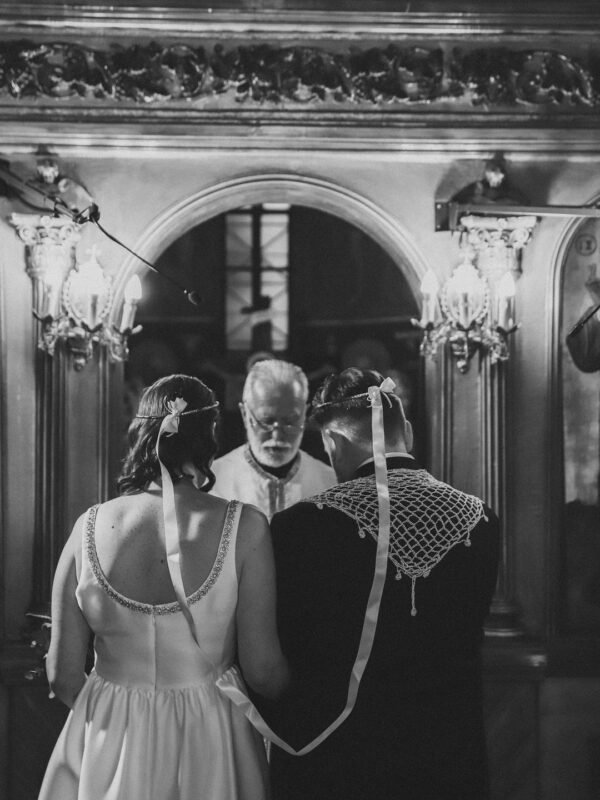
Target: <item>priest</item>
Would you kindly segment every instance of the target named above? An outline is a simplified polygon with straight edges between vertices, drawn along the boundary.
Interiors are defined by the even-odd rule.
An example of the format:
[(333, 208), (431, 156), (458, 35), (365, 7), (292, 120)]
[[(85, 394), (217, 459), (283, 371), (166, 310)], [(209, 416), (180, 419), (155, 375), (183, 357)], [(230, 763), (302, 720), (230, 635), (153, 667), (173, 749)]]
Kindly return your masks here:
[(327, 488), (336, 482), (335, 474), (331, 467), (300, 448), (305, 427), (307, 401), (309, 389), (307, 377), (301, 368), (289, 362), (275, 358), (258, 361), (252, 366), (245, 380), (240, 408), (248, 441), (214, 461), (211, 467), (216, 479), (212, 493), (226, 499), (235, 499), (255, 505), (270, 519), (276, 512), (284, 509), (305, 497)]

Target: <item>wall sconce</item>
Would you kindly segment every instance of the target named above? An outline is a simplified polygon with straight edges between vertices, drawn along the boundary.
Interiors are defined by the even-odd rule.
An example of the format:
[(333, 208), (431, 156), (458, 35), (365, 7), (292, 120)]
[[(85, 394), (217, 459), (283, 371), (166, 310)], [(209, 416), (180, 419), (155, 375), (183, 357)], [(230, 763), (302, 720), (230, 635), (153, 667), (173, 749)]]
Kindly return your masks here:
[(112, 361), (123, 361), (128, 357), (128, 337), (139, 331), (140, 327), (134, 328), (135, 313), (141, 294), (141, 285), (138, 276), (132, 277), (126, 288), (119, 327), (108, 323), (114, 300), (112, 282), (99, 263), (95, 246), (88, 252), (88, 256), (80, 265), (75, 262), (75, 246), (80, 237), (78, 224), (63, 218), (13, 213), (11, 220), (26, 248), (27, 259), (26, 270), (33, 282), (34, 315), (40, 324), (38, 347), (50, 355), (54, 355), (57, 344), (62, 341), (73, 356), (74, 369), (80, 371), (90, 359), (97, 345), (106, 346)]
[(441, 343), (448, 343), (462, 373), (467, 371), (470, 359), (477, 350), (489, 354), (493, 363), (508, 358), (507, 337), (518, 328), (515, 308), (516, 280), (521, 272), (521, 257), (539, 217), (600, 218), (600, 208), (592, 206), (533, 206), (508, 182), (503, 155), (498, 153), (485, 164), (483, 178), (467, 186), (448, 201), (435, 203), (435, 231), (459, 231), (462, 260), (440, 292), (438, 279), (433, 273), (426, 275), (421, 286), (423, 297), (423, 312), (421, 320), (412, 322), (424, 331), (421, 354), (434, 356)]
[(421, 353), (426, 356), (435, 356), (440, 346), (447, 343), (461, 373), (465, 373), (475, 352), (480, 351), (490, 356), (492, 363), (508, 359), (508, 337), (518, 329), (515, 310), (516, 278), (520, 273), (520, 253), (529, 240), (537, 218), (529, 216), (507, 218), (470, 216), (461, 217), (460, 240), (460, 261), (440, 290), (439, 281), (431, 269), (425, 276), (421, 285), (423, 300), (423, 311), (421, 319), (411, 321), (424, 331)]
[(483, 178), (467, 186), (448, 203), (435, 203), (436, 230), (451, 230), (459, 233), (460, 261), (441, 288), (437, 277), (430, 271), (422, 281), (423, 309), (421, 320), (412, 322), (423, 330), (421, 353), (426, 356), (434, 356), (441, 345), (448, 344), (460, 372), (465, 373), (474, 354), (479, 352), (490, 357), (492, 364), (509, 358), (508, 339), (518, 328), (515, 309), (516, 279), (520, 276), (522, 251), (529, 241), (537, 221), (538, 209), (530, 208), (521, 194), (508, 184), (503, 158), (499, 153), (485, 164)]

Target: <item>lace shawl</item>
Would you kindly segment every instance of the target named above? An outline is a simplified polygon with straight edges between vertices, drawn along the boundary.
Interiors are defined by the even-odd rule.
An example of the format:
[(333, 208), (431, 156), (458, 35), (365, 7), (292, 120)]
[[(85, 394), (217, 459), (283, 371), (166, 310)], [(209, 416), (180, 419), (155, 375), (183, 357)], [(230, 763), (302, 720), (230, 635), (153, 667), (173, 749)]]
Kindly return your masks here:
[[(391, 502), (391, 522), (389, 558), (396, 569), (396, 579), (400, 580), (404, 574), (412, 580), (412, 615), (416, 616), (415, 587), (417, 577), (427, 578), (432, 570), (456, 544), (462, 543), (468, 547), (472, 530), (485, 515), (482, 501), (476, 497), (462, 492), (436, 479), (425, 470), (398, 469), (389, 471), (388, 479)], [(326, 506), (336, 509), (350, 517), (356, 522), (359, 536), (363, 538), (370, 534), (376, 541), (378, 534), (378, 500), (375, 476), (369, 476), (342, 483), (306, 500), (322, 508)]]

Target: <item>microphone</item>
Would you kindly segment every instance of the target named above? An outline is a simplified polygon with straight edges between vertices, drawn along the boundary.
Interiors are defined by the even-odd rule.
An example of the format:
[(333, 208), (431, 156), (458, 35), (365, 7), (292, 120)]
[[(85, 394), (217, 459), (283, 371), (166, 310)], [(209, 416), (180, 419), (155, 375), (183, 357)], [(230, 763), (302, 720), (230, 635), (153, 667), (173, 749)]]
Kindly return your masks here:
[(194, 290), (184, 290), (188, 300), (195, 306), (199, 306), (202, 304), (202, 300), (201, 296), (198, 291)]
[(87, 222), (97, 222), (100, 217), (100, 212), (98, 207), (94, 202), (88, 207), (80, 211), (78, 211), (74, 217), (74, 221), (78, 224), (83, 224)]
[[(32, 182), (27, 181), (12, 172), (6, 160), (0, 158), (0, 196), (4, 190), (2, 185), (15, 189), (19, 197), (28, 205), (33, 205), (26, 197), (33, 195), (36, 200), (40, 199), (51, 207), (55, 216), (62, 214), (69, 217), (77, 224), (82, 225), (89, 222), (95, 224), (100, 231), (108, 238), (124, 249), (174, 286), (185, 294), (194, 306), (200, 306), (202, 302), (201, 294), (195, 290), (189, 290), (172, 277), (134, 251), (102, 226), (100, 222), (100, 209), (86, 189), (68, 178), (62, 178), (59, 184), (59, 194), (53, 194)], [(78, 207), (80, 201), (89, 204), (80, 211)]]
[(581, 318), (571, 329), (567, 334), (567, 337), (573, 336), (579, 332), (584, 326), (594, 315), (594, 314), (600, 310), (600, 302), (594, 306), (587, 312)]

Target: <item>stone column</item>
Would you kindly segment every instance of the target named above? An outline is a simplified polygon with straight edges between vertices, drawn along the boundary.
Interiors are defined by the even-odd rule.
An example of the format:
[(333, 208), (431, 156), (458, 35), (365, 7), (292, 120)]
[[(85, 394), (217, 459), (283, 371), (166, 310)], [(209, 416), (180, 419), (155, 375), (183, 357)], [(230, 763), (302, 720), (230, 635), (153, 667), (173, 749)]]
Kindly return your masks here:
[[(500, 517), (501, 546), (498, 580), (486, 631), (488, 635), (508, 637), (523, 633), (519, 623), (519, 609), (514, 597), (513, 533), (511, 529), (507, 501), (506, 469), (507, 461), (507, 376), (510, 362), (503, 360), (494, 360), (486, 353), (482, 351), (480, 375), (480, 424), (482, 484), (483, 499)], [(508, 270), (517, 277), (521, 271), (521, 256), (537, 221), (533, 216), (519, 217), (467, 216), (460, 220), (469, 244), (475, 250), (477, 267), (491, 286), (492, 309), (495, 299), (494, 288)]]
[(39, 321), (40, 331), (35, 333), (38, 345), (36, 352), (36, 460), (35, 529), (33, 563), (33, 590), (29, 614), (35, 617), (49, 615), (52, 578), (64, 542), (65, 514), (63, 499), (67, 454), (65, 450), (65, 377), (68, 364), (68, 354), (63, 342), (55, 336), (60, 329), (62, 313), (62, 297), (57, 298), (44, 279), (50, 269), (61, 275), (60, 288), (61, 293), (65, 277), (75, 262), (75, 246), (79, 238), (79, 226), (69, 220), (55, 217), (14, 213), (10, 219), (26, 248), (26, 270), (32, 281), (33, 307)]

